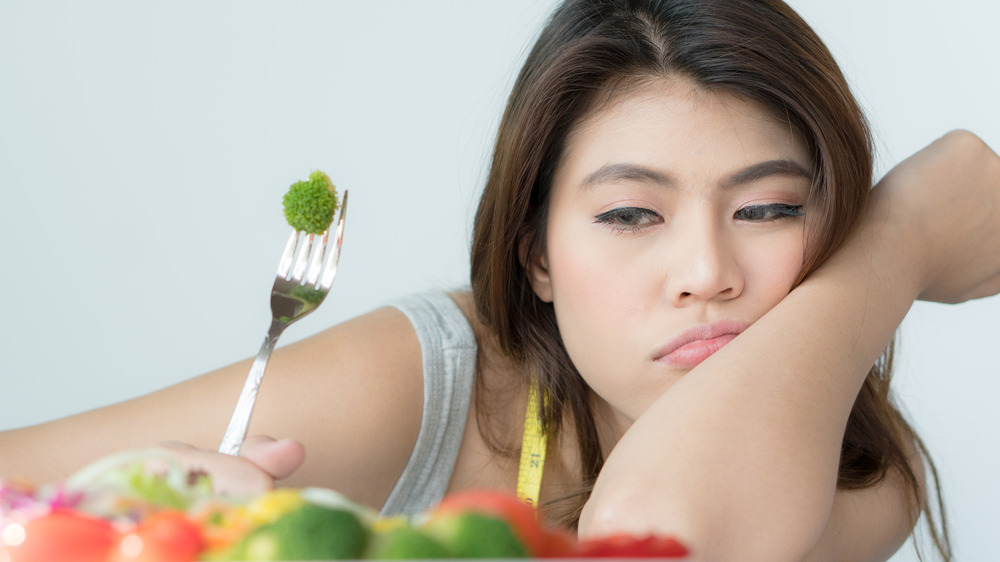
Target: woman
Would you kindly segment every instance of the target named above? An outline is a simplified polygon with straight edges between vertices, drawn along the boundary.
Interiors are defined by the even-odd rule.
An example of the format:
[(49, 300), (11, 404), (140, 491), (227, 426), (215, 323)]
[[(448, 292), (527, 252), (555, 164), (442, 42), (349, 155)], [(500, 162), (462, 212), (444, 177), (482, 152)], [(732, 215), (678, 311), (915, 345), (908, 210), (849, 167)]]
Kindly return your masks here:
[[(498, 151), (477, 220), (473, 260), (473, 286), (481, 316), (497, 329), (501, 348), (526, 362), (539, 377), (550, 398), (544, 420), (557, 428), (566, 414), (575, 422), (584, 480), (598, 478), (605, 457), (594, 418), (608, 418), (608, 403), (591, 399), (591, 388), (602, 398), (613, 396), (618, 377), (605, 382), (587, 371), (616, 369), (585, 350), (610, 351), (619, 371), (625, 367), (624, 352), (636, 338), (625, 329), (637, 323), (657, 324), (645, 316), (614, 313), (640, 294), (655, 294), (656, 273), (671, 280), (675, 308), (719, 290), (729, 298), (762, 299), (767, 309), (836, 249), (862, 214), (871, 180), (871, 154), (866, 124), (834, 62), (808, 27), (783, 5), (766, 3), (664, 3), (629, 7), (587, 2), (565, 4), (556, 14), (527, 60), (502, 125), (497, 146), (513, 146), (515, 150)], [(573, 270), (577, 263), (563, 265), (564, 255), (584, 245), (586, 232), (560, 233), (548, 229), (564, 212), (548, 206), (571, 198), (559, 180), (559, 165), (580, 167), (576, 176), (598, 173), (563, 152), (589, 111), (615, 106), (635, 88), (652, 97), (660, 93), (643, 91), (643, 83), (683, 76), (673, 89), (727, 93), (757, 102), (770, 116), (794, 131), (804, 144), (796, 157), (780, 157), (776, 175), (798, 176), (795, 192), (770, 194), (774, 202), (757, 209), (787, 223), (806, 208), (806, 225), (782, 229), (792, 245), (784, 255), (799, 262), (777, 264), (780, 274), (744, 280), (753, 269), (752, 248), (744, 244), (737, 259), (721, 255), (710, 239), (725, 236), (712, 232), (674, 232), (673, 248), (684, 246), (697, 258), (657, 268), (630, 266), (635, 260), (672, 259), (648, 250), (653, 243), (643, 239), (636, 257), (623, 260), (613, 256), (635, 251), (618, 243), (601, 254), (601, 240), (591, 240), (586, 252), (596, 259), (583, 265), (589, 273), (570, 278), (560, 299), (553, 294), (547, 260), (537, 257), (565, 235), (569, 249), (560, 248), (560, 268)], [(868, 488), (893, 469), (906, 481), (914, 507), (923, 495), (907, 457), (909, 429), (887, 399), (888, 372), (874, 367), (865, 381), (844, 442), (839, 482), (841, 488)], [(653, 129), (631, 144), (624, 144), (642, 123), (643, 107), (614, 116), (631, 130), (606, 131), (607, 138), (581, 140), (592, 161), (608, 160), (612, 169), (610, 183), (663, 183), (634, 161), (660, 129), (697, 113), (692, 107), (667, 115), (653, 114)], [(677, 218), (695, 213), (675, 197), (665, 199), (639, 189), (637, 198), (656, 203), (609, 211), (599, 217), (635, 222), (628, 227), (655, 237)], [(666, 143), (659, 154), (687, 155), (689, 159), (721, 141), (717, 137), (695, 140), (700, 120), (680, 136), (699, 146), (697, 154), (686, 154), (683, 143)], [(626, 513), (612, 511), (605, 523), (636, 518), (641, 526), (664, 520), (660, 512), (647, 516), (630, 507)], [(618, 342), (600, 330), (577, 334), (589, 318), (606, 318), (623, 337)], [(611, 276), (601, 284), (601, 263), (609, 270), (633, 268), (621, 278), (649, 280), (632, 284)], [(633, 413), (611, 404), (621, 427), (628, 427), (645, 408)], [(535, 256), (543, 279), (519, 267), (526, 253)], [(646, 383), (647, 398), (663, 395), (662, 383)], [(745, 283), (747, 292), (762, 285), (778, 294), (741, 295)], [(675, 367), (692, 367), (705, 355), (696, 353)], [(658, 477), (650, 473), (650, 480), (637, 480), (636, 495)], [(638, 496), (621, 497), (619, 506), (635, 506)], [(728, 536), (739, 535), (713, 514)], [(706, 470), (704, 485), (721, 476)], [(773, 253), (778, 238), (770, 237), (765, 244)], [(697, 289), (685, 292), (684, 277)], [(526, 310), (525, 316), (510, 315), (509, 310)], [(699, 316), (712, 316), (707, 303)], [(649, 308), (655, 305), (640, 302), (631, 307)], [(739, 310), (736, 314), (755, 316), (753, 311)], [(521, 177), (503, 177), (513, 169)], [(621, 428), (608, 439), (615, 443)], [(555, 306), (540, 305), (539, 297)]]
[[(769, 2), (576, 2), (562, 4), (529, 56), (505, 113), (474, 231), (472, 294), (418, 298), (358, 318), (274, 353), (250, 431), (292, 437), (295, 441), (252, 440), (239, 460), (211, 454), (232, 408), (228, 398), (242, 383), (248, 364), (237, 364), (157, 393), (83, 415), (2, 435), (2, 474), (20, 473), (50, 481), (109, 451), (176, 439), (207, 451), (171, 445), (188, 462), (210, 467), (219, 486), (250, 492), (287, 476), (287, 485), (325, 485), (387, 512), (420, 510), (446, 490), (480, 487), (514, 489), (531, 382), (538, 381), (548, 442), (538, 504), (549, 519), (578, 524), (582, 535), (655, 530), (679, 535), (699, 559), (871, 559), (888, 557), (908, 534), (924, 498), (923, 469), (911, 433), (886, 399), (887, 371), (872, 369), (913, 299), (959, 301), (1000, 291), (1000, 227), (981, 202), (1000, 200), (1000, 162), (971, 134), (952, 134), (904, 163), (879, 186), (870, 205), (871, 157), (866, 127), (833, 61), (809, 29), (785, 5)], [(968, 197), (943, 196), (942, 178)], [(430, 428), (446, 405), (451, 413), (435, 434)], [(434, 379), (432, 362), (439, 359), (444, 379)]]
[[(613, 443), (664, 388), (661, 381), (644, 381), (645, 388), (627, 385), (625, 391), (648, 397), (633, 413), (609, 400), (626, 369), (628, 348), (653, 326), (666, 327), (648, 314), (619, 314), (621, 308), (653, 309), (661, 276), (674, 308), (700, 308), (699, 319), (726, 315), (710, 305), (718, 289), (727, 299), (757, 299), (768, 309), (840, 245), (862, 214), (871, 182), (872, 155), (866, 123), (834, 61), (817, 37), (788, 7), (776, 2), (651, 2), (647, 3), (573, 2), (559, 8), (528, 58), (501, 126), (498, 149), (477, 219), (473, 253), (473, 288), (480, 316), (497, 329), (502, 349), (527, 363), (527, 372), (537, 373), (550, 398), (544, 419), (556, 429), (566, 416), (575, 422), (584, 480), (598, 478), (605, 452), (595, 420), (623, 417), (609, 439)], [(777, 228), (792, 246), (782, 250), (782, 237), (683, 231), (678, 219), (699, 213), (677, 196), (665, 198), (642, 189), (627, 191), (645, 204), (606, 211), (601, 205), (617, 205), (610, 196), (590, 203), (601, 221), (628, 221), (635, 233), (659, 238), (675, 253), (682, 246), (693, 258), (675, 258), (666, 250), (651, 250), (654, 242), (615, 243), (602, 254), (603, 240), (587, 238), (586, 231), (552, 231), (553, 221), (562, 226), (565, 200), (586, 201), (591, 189), (569, 195), (559, 176), (576, 173), (575, 181), (611, 167), (607, 184), (662, 183), (654, 166), (635, 165), (643, 157), (671, 171), (682, 153), (689, 163), (722, 142), (723, 127), (702, 139), (697, 134), (712, 117), (700, 116), (676, 140), (647, 151), (658, 132), (696, 115), (704, 100), (665, 114), (639, 106), (604, 115), (619, 104), (628, 108), (634, 89), (651, 98), (671, 95), (645, 85), (666, 80), (668, 89), (720, 94), (734, 110), (717, 118), (727, 127), (755, 109), (739, 105), (738, 99), (751, 100), (802, 142), (799, 153), (773, 159), (771, 175), (796, 177), (793, 193), (743, 193), (769, 203), (754, 209), (798, 228)], [(893, 470), (906, 484), (913, 507), (921, 503), (922, 492), (910, 460), (910, 429), (888, 401), (889, 371), (881, 364), (871, 369), (855, 405), (841, 404), (840, 414), (852, 411), (843, 440), (838, 485), (844, 489), (868, 489)], [(657, 473), (636, 481), (635, 495), (618, 498), (626, 513), (611, 511), (605, 523), (634, 519), (643, 527), (664, 519), (659, 510), (647, 515), (634, 508)], [(558, 243), (558, 267), (569, 270), (561, 298), (554, 295), (545, 251)], [(699, 492), (723, 475), (697, 470), (692, 462), (677, 471), (704, 474), (700, 484), (678, 475), (672, 480)], [(718, 535), (738, 536), (732, 525), (713, 514), (705, 519), (719, 522)], [(695, 366), (705, 353), (679, 359), (676, 372)], [(774, 178), (753, 172), (750, 187), (775, 184)], [(613, 330), (591, 329), (587, 318), (602, 318)], [(750, 237), (765, 240), (755, 261)], [(716, 203), (731, 212), (739, 196)], [(736, 308), (736, 316), (759, 318), (755, 311)], [(601, 119), (617, 120), (623, 127), (591, 124)], [(785, 462), (795, 462), (802, 449), (792, 447)], [(597, 137), (573, 138), (580, 126)], [(689, 184), (672, 179), (670, 188), (683, 191)], [(766, 268), (759, 279), (750, 279), (756, 265)], [(843, 433), (844, 422), (838, 419), (829, 426)], [(664, 427), (651, 423), (650, 440)], [(590, 262), (573, 254), (583, 246)], [(751, 294), (760, 285), (775, 293)], [(644, 265), (653, 259), (664, 263), (660, 268)], [(544, 272), (519, 267), (525, 261)], [(662, 463), (678, 465), (665, 453)], [(627, 329), (642, 324), (638, 336)], [(684, 304), (703, 299), (703, 307)], [(743, 330), (708, 326), (706, 330)], [(612, 380), (600, 379), (602, 367)], [(721, 168), (717, 159), (705, 168)], [(637, 296), (656, 295), (645, 303)], [(857, 387), (846, 395), (853, 402)], [(671, 525), (652, 526), (665, 532)]]

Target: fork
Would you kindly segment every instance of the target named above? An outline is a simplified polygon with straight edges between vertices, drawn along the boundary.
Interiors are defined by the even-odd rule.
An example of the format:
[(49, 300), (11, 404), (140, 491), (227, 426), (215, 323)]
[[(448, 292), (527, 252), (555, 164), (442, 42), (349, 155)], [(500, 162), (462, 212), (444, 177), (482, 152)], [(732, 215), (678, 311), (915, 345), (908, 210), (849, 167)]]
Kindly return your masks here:
[(330, 228), (326, 230), (317, 244), (315, 235), (293, 230), (287, 241), (279, 263), (275, 280), (271, 292), (272, 320), (264, 341), (252, 365), (221, 443), (217, 452), (237, 456), (247, 433), (251, 416), (258, 392), (270, 355), (283, 331), (291, 324), (312, 312), (322, 303), (328, 293), (336, 273), (342, 243), (348, 192), (344, 192), (332, 247), (329, 247)]

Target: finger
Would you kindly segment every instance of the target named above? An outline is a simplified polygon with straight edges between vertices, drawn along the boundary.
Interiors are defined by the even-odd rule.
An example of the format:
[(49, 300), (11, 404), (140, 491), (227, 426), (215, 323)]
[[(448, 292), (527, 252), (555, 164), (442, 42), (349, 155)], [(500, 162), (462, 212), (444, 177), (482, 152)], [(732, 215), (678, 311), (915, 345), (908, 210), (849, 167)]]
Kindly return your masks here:
[(160, 445), (161, 448), (171, 451), (177, 461), (183, 468), (193, 471), (202, 471), (208, 474), (211, 478), (213, 492), (217, 494), (245, 497), (255, 496), (274, 488), (274, 478), (267, 472), (248, 459), (218, 453), (214, 451), (203, 450), (183, 443), (169, 442)]
[(303, 463), (305, 459), (305, 452), (304, 447), (300, 442), (289, 439), (276, 440), (265, 436), (254, 436), (245, 440), (241, 450), (240, 456), (253, 463), (269, 474), (277, 481), (291, 476)]

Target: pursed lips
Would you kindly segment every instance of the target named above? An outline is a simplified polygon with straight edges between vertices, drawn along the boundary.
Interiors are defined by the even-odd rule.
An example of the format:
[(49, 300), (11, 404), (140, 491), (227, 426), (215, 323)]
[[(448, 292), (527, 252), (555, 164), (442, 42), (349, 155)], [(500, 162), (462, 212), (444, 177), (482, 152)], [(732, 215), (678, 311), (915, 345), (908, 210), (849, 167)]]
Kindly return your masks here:
[(692, 368), (703, 361), (723, 347), (748, 327), (746, 323), (726, 320), (692, 327), (681, 334), (659, 349), (653, 356), (653, 360), (677, 368)]

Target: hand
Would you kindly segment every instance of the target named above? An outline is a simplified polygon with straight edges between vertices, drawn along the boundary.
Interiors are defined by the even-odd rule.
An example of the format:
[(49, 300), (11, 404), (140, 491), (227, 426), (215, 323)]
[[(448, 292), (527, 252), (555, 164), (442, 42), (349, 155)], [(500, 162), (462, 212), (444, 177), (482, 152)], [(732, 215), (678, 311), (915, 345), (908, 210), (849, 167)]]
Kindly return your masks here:
[(908, 261), (917, 277), (920, 300), (955, 303), (1000, 293), (1000, 158), (979, 138), (967, 131), (953, 131), (896, 166), (874, 189), (871, 221), (876, 225), (883, 221), (885, 242)]
[(213, 488), (214, 493), (248, 497), (257, 495), (274, 488), (275, 481), (289, 477), (301, 466), (305, 458), (304, 446), (296, 440), (277, 440), (264, 436), (247, 437), (244, 442), (239, 456), (232, 456), (198, 448), (183, 443), (173, 442), (161, 444), (161, 448), (171, 451), (180, 463), (186, 468), (203, 470), (212, 476)]

